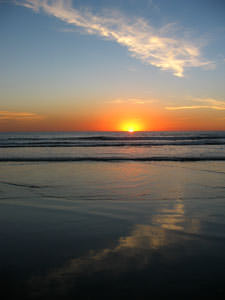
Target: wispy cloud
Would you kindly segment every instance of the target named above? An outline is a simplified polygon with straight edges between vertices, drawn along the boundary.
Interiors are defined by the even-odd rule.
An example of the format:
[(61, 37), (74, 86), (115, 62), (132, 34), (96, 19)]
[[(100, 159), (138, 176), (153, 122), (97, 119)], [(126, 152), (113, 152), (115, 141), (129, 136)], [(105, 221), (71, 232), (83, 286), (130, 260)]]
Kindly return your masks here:
[(34, 113), (24, 112), (16, 112), (4, 111), (0, 111), (0, 120), (38, 120), (43, 119), (43, 116)]
[(170, 110), (185, 110), (202, 109), (206, 109), (221, 110), (225, 110), (225, 101), (215, 99), (211, 98), (203, 98), (205, 99), (199, 98), (193, 99), (194, 103), (195, 102), (203, 103), (201, 105), (197, 105), (181, 106), (171, 106), (165, 107), (165, 109)]
[(131, 20), (120, 14), (114, 12), (97, 15), (86, 9), (81, 10), (72, 7), (72, 0), (24, 0), (16, 2), (37, 12), (41, 9), (46, 13), (59, 19), (72, 26), (81, 27), (87, 34), (95, 34), (104, 38), (115, 41), (121, 45), (126, 46), (130, 54), (148, 64), (159, 68), (163, 70), (167, 70), (172, 71), (175, 76), (183, 77), (184, 69), (190, 67), (200, 67), (209, 65), (210, 62), (202, 60), (200, 52), (200, 47), (192, 42), (173, 36), (171, 26), (166, 26), (157, 30), (151, 26), (143, 19), (139, 18)]
[(112, 100), (106, 101), (106, 103), (117, 104), (149, 104), (154, 103), (158, 100), (153, 99), (151, 100), (147, 100), (140, 98), (116, 98), (118, 99), (114, 99)]

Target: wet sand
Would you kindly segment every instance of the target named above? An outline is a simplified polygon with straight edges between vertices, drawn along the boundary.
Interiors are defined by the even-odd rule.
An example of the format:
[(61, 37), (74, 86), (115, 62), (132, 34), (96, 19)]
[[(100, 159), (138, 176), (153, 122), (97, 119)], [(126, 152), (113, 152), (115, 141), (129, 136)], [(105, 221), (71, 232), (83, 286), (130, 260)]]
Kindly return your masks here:
[(223, 299), (225, 294), (224, 286), (225, 270), (225, 234), (224, 230), (225, 216), (225, 164), (220, 162), (178, 163), (81, 163), (2, 163), (0, 167), (0, 235), (1, 239), (0, 258), (1, 293), (6, 295), (3, 299), (14, 299), (21, 296), (25, 299), (111, 299), (128, 297), (132, 299), (145, 299), (171, 296), (177, 298), (203, 297), (210, 296), (214, 299)]

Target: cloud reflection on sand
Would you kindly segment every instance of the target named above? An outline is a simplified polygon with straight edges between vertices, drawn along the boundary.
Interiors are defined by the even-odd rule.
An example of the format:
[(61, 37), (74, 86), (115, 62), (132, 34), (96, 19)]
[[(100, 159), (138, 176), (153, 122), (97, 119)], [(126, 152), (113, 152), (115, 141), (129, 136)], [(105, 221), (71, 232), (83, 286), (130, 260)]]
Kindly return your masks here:
[[(166, 209), (153, 216), (152, 222), (156, 226), (141, 224), (136, 224), (129, 235), (120, 237), (114, 246), (97, 251), (90, 250), (88, 255), (77, 258), (71, 259), (61, 267), (51, 271), (44, 277), (33, 277), (29, 283), (32, 291), (36, 291), (35, 293), (36, 297), (43, 297), (43, 293), (52, 294), (52, 292), (63, 295), (66, 291), (80, 289), (79, 285), (80, 281), (85, 281), (92, 282), (98, 275), (103, 276), (103, 280), (110, 277), (118, 277), (134, 272), (141, 272), (147, 270), (151, 270), (152, 265), (154, 265), (156, 256), (161, 257), (160, 259), (167, 264), (182, 258), (182, 253), (178, 251), (176, 247), (181, 244), (186, 243), (190, 238), (189, 236), (177, 234), (179, 231), (184, 230), (184, 226), (179, 225), (181, 221), (185, 224), (184, 207), (183, 203), (178, 202), (170, 209)], [(196, 233), (200, 228), (198, 222), (193, 222), (192, 227), (189, 226), (190, 231)]]
[(173, 239), (168, 239), (165, 231), (160, 228), (147, 225), (136, 225), (130, 235), (122, 237), (118, 240), (118, 244), (111, 248), (106, 248), (96, 252), (91, 250), (88, 255), (78, 258), (72, 259), (63, 266), (55, 270), (49, 272), (46, 277), (33, 277), (29, 283), (30, 287), (37, 298), (45, 296), (45, 293), (50, 293), (50, 291), (59, 294), (63, 294), (67, 290), (76, 287), (78, 278), (87, 278), (88, 280), (97, 273), (101, 272), (105, 272), (112, 276), (131, 271), (144, 269), (151, 264), (152, 256), (158, 250), (173, 242)]

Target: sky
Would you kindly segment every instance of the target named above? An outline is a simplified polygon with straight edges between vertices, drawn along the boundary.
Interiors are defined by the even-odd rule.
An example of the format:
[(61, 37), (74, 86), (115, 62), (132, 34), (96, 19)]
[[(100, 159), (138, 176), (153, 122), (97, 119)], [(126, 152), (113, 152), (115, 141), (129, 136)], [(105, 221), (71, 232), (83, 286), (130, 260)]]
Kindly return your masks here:
[(225, 0), (47, 0), (0, 0), (0, 131), (88, 131), (144, 130), (225, 130)]

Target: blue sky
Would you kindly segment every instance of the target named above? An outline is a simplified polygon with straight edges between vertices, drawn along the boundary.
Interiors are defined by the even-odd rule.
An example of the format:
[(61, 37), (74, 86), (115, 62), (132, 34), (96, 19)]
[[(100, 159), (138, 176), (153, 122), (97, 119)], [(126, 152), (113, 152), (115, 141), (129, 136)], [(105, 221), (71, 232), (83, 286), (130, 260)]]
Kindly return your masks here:
[(48, 118), (52, 114), (66, 114), (74, 110), (74, 118), (82, 119), (83, 114), (95, 115), (115, 109), (122, 104), (124, 110), (126, 104), (136, 110), (136, 105), (142, 106), (140, 110), (164, 114), (170, 119), (176, 118), (174, 112), (179, 110), (180, 117), (196, 121), (195, 113), (205, 115), (205, 124), (211, 128), (206, 115), (212, 112), (219, 130), (225, 128), (225, 87), (224, 83), (225, 73), (225, 1), (211, 0), (186, 1), (180, 0), (125, 0), (95, 0), (70, 1), (64, 0), (0, 0), (0, 34), (1, 38), (0, 73), (0, 125), (3, 129), (13, 122), (13, 116), (18, 115), (16, 126), (19, 119), (23, 120), (24, 112), (31, 113), (41, 120)]

